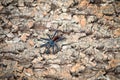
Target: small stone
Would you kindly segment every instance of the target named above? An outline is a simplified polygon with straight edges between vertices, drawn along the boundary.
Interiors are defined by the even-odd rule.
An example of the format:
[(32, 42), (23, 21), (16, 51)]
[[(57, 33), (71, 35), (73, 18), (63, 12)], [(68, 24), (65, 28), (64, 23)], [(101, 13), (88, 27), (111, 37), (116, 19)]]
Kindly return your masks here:
[(41, 61), (43, 58), (42, 57), (39, 57), (35, 58), (32, 62), (32, 63), (36, 63)]
[(65, 6), (67, 8), (71, 6), (73, 3), (74, 5), (74, 0), (65, 0), (67, 1), (62, 1), (63, 5), (62, 7)]
[(84, 53), (80, 53), (80, 55), (83, 59), (86, 55)]
[(62, 50), (66, 50), (68, 47), (69, 46), (64, 46), (63, 45)]
[(18, 4), (19, 8), (22, 8), (24, 5), (24, 1), (22, 0), (18, 0)]
[(120, 60), (118, 59), (112, 59), (109, 61), (109, 65), (108, 68), (112, 68), (117, 66), (120, 65)]
[(70, 71), (73, 72), (77, 72), (82, 71), (86, 68), (84, 66), (79, 63), (76, 63), (71, 69)]
[(60, 75), (66, 80), (73, 80), (71, 79), (72, 77), (68, 69), (70, 69), (68, 68), (66, 69), (62, 69), (60, 74), (59, 72), (58, 75)]
[(12, 25), (12, 29), (13, 27), (12, 32), (14, 32), (18, 31), (18, 26), (14, 25)]
[(104, 15), (103, 19), (104, 18), (106, 20), (112, 21), (113, 20), (113, 16), (110, 16)]
[(86, 0), (79, 0), (81, 1), (79, 5), (78, 4), (78, 8), (83, 9), (85, 9), (88, 5), (88, 1)]
[(49, 59), (47, 62), (51, 64), (58, 63), (56, 64), (61, 64), (61, 60), (59, 59), (53, 59), (55, 60)]
[(86, 57), (82, 59), (81, 58), (82, 63), (86, 65), (88, 65), (89, 59), (90, 58)]
[(50, 31), (47, 29), (46, 28), (44, 32), (47, 33)]
[(28, 68), (29, 69), (24, 69), (23, 73), (24, 72), (27, 76), (32, 76), (33, 74), (33, 73), (32, 69)]
[(87, 22), (86, 23), (86, 19), (85, 16), (81, 16), (80, 25), (83, 27), (85, 27)]
[(114, 2), (114, 0), (101, 0), (105, 3), (110, 3)]
[(4, 29), (4, 34), (6, 34), (10, 33), (10, 29)]
[(17, 69), (18, 72), (22, 72), (24, 67), (22, 66), (18, 66)]
[(97, 12), (99, 13), (96, 13), (97, 18), (102, 18), (103, 17), (103, 13), (101, 12)]
[(33, 2), (35, 0), (23, 0), (26, 2)]
[(2, 2), (2, 5), (6, 6), (12, 2), (14, 0), (5, 1), (7, 0), (2, 0), (1, 4)]
[(102, 0), (89, 0), (89, 3), (96, 4), (100, 4)]
[(27, 33), (23, 33), (20, 38), (22, 41), (26, 41), (28, 36), (31, 35)]
[(118, 78), (120, 78), (120, 65), (115, 68), (115, 73)]
[(71, 18), (72, 18), (70, 14), (65, 13), (61, 13), (63, 14), (60, 14), (60, 19), (65, 20), (71, 20)]
[(116, 12), (119, 13), (120, 13), (120, 2), (118, 2), (115, 6)]
[(90, 63), (90, 67), (95, 67), (97, 64), (95, 62), (91, 62), (90, 60), (89, 65)]
[(112, 15), (116, 12), (113, 11), (115, 11), (113, 6), (111, 5), (107, 5), (103, 7), (102, 6), (102, 10), (103, 14), (108, 15)]
[(16, 37), (14, 37), (13, 40), (15, 43), (20, 41), (20, 38)]
[(13, 33), (9, 33), (8, 32), (7, 37), (12, 38), (14, 37), (14, 34)]
[(96, 16), (88, 16), (88, 20), (87, 18), (88, 23), (91, 23), (97, 20)]
[(54, 59), (58, 57), (55, 55), (51, 55), (53, 54), (47, 55), (45, 53), (44, 58), (49, 59)]
[(49, 28), (51, 27), (52, 23), (51, 22), (47, 22), (46, 27)]
[(63, 7), (62, 10), (64, 13), (67, 12), (67, 8)]
[(79, 38), (79, 33), (74, 34), (72, 35), (71, 33), (71, 37), (70, 35), (72, 42), (77, 42)]
[(28, 27), (31, 28), (33, 26), (34, 22), (35, 21), (28, 21), (27, 24)]
[(47, 70), (43, 71), (42, 75), (44, 76), (47, 75), (53, 76), (54, 75), (55, 77), (56, 73), (56, 70), (52, 68), (48, 68)]
[(58, 71), (60, 71), (60, 65), (56, 64), (50, 64), (50, 68), (53, 68), (57, 70)]
[(36, 33), (31, 34), (34, 36), (32, 37), (37, 37), (39, 35)]
[(28, 43), (32, 46), (34, 46), (34, 41), (32, 40), (28, 40)]
[(75, 21), (76, 22), (78, 23), (80, 20), (80, 18), (76, 15), (74, 15), (73, 18)]
[(1, 6), (0, 4), (0, 10), (4, 9), (3, 8), (2, 4)]
[(120, 35), (120, 28), (119, 28), (115, 30), (114, 29), (114, 33), (115, 37), (119, 37)]
[(120, 23), (120, 14), (119, 16), (114, 18), (114, 21), (118, 23)]

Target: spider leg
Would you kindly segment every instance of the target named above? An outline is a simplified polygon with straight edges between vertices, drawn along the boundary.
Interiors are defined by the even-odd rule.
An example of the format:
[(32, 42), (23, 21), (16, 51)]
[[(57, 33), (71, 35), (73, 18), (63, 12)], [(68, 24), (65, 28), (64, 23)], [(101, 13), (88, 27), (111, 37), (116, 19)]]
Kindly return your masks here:
[(48, 39), (53, 39), (51, 37), (48, 33), (46, 35), (50, 38)]
[(53, 38), (54, 38), (58, 31), (56, 30), (52, 37)]
[(56, 40), (56, 42), (66, 39), (64, 38), (60, 38)]
[(50, 50), (48, 49), (44, 52), (47, 54), (51, 53), (50, 52)]
[(49, 41), (51, 39), (44, 38), (40, 38), (40, 40), (44, 40)]
[(48, 54), (50, 53), (50, 46), (48, 47), (49, 46), (45, 47), (48, 49), (44, 52)]
[(54, 45), (53, 44), (52, 49), (53, 55), (55, 53), (54, 49)]
[(56, 52), (60, 51), (59, 50), (59, 48), (57, 44), (55, 42), (55, 45), (57, 49), (56, 48), (57, 51)]
[(45, 47), (46, 46), (47, 48), (48, 43), (44, 43), (46, 44), (43, 44), (39, 47)]

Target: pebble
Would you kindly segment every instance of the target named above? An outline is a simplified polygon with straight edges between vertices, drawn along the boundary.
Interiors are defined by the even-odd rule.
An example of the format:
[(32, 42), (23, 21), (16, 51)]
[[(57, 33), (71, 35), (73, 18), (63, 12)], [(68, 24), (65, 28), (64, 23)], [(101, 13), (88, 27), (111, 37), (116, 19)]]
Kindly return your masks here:
[(116, 12), (113, 11), (115, 11), (113, 6), (111, 5), (107, 5), (103, 7), (102, 10), (103, 14), (108, 15), (112, 15)]
[(114, 33), (115, 37), (119, 37), (120, 35), (120, 28), (119, 28), (115, 30), (114, 29)]
[(14, 32), (18, 31), (18, 26), (14, 25), (12, 25), (12, 29), (13, 27), (12, 32)]
[(0, 4), (0, 10), (4, 9), (3, 8), (2, 4), (1, 6)]
[(62, 13), (62, 15), (61, 13), (59, 19), (64, 20), (71, 20), (72, 19), (71, 15), (66, 13)]
[(16, 43), (20, 41), (20, 38), (16, 37), (13, 38), (14, 43)]
[(80, 21), (80, 20), (79, 16), (75, 15), (74, 14), (73, 18), (76, 23), (79, 23)]
[(34, 41), (32, 40), (28, 40), (28, 43), (32, 46), (34, 46)]
[(95, 22), (97, 20), (96, 16), (88, 16), (87, 21), (89, 23)]
[(58, 71), (60, 71), (61, 67), (60, 69), (60, 65), (56, 64), (50, 64), (50, 68), (53, 68), (57, 70)]
[(79, 72), (84, 70), (86, 68), (84, 66), (79, 63), (77, 63), (73, 66), (72, 67), (70, 70), (72, 72)]
[(30, 34), (26, 33), (23, 33), (20, 38), (22, 41), (26, 41), (28, 37)]
[(12, 38), (14, 37), (14, 34), (13, 33), (9, 33), (8, 32), (7, 37)]
[[(120, 26), (120, 2), (117, 0), (103, 0), (17, 0), (1, 0), (0, 9), (1, 13), (0, 14), (0, 52), (0, 60), (2, 60), (0, 63), (0, 70), (6, 73), (11, 71), (14, 73), (18, 80), (46, 80), (96, 80), (96, 78), (109, 80), (108, 76), (111, 80), (117, 80), (116, 78), (120, 76), (119, 73), (119, 57), (120, 33), (119, 24)], [(61, 50), (55, 54), (45, 54), (44, 52), (46, 48), (42, 48), (39, 46), (45, 42), (37, 40), (42, 37), (47, 38), (46, 33), (51, 34), (56, 30), (60, 30), (61, 35), (67, 39), (59, 42), (60, 43), (56, 42), (59, 46)], [(105, 70), (108, 70), (112, 68), (113, 70), (111, 75), (111, 71), (105, 76), (100, 76), (105, 74)], [(14, 65), (14, 61), (18, 63)], [(110, 77), (114, 75), (114, 79)], [(7, 14), (6, 12), (11, 12)], [(3, 15), (2, 12), (5, 12)]]
[(26, 23), (26, 24), (28, 28), (29, 28), (33, 27), (34, 21), (31, 20)]
[(33, 73), (32, 69), (28, 68), (30, 69), (24, 69), (23, 73), (24, 73), (28, 76), (32, 76), (33, 74)]
[(21, 9), (24, 5), (24, 1), (20, 0), (18, 2), (19, 9), (20, 7)]
[(85, 16), (81, 16), (80, 25), (83, 27), (85, 27), (87, 22)]
[(120, 2), (118, 2), (115, 6), (116, 12), (119, 13), (120, 13)]
[(6, 6), (12, 2), (14, 0), (10, 0), (8, 1), (4, 0), (0, 3), (2, 3), (2, 5)]

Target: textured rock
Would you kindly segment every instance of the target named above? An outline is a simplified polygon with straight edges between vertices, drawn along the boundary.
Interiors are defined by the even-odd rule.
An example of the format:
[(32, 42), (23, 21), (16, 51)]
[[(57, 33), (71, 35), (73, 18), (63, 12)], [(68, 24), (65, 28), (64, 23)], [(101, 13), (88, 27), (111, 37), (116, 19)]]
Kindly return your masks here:
[(120, 36), (120, 28), (119, 28), (115, 30), (114, 29), (114, 34), (117, 38), (118, 37)]
[(76, 64), (71, 68), (71, 72), (80, 72), (85, 70), (85, 67), (83, 65), (82, 67), (80, 63), (78, 63)]
[(103, 14), (108, 15), (112, 15), (116, 12), (113, 11), (115, 11), (113, 6), (111, 5), (107, 5), (103, 7), (102, 10)]
[[(120, 14), (120, 4), (119, 0), (0, 0), (0, 78), (3, 80), (9, 80), (7, 79), (14, 80), (96, 80), (100, 79), (109, 80), (119, 80), (120, 76), (119, 73), (120, 57), (119, 53), (120, 53)], [(59, 51), (54, 54), (45, 54), (45, 50), (50, 49), (47, 47), (41, 48), (40, 46), (46, 42), (41, 40), (42, 36), (44, 38), (51, 37), (56, 30), (58, 30), (57, 36), (51, 39), (57, 42), (55, 43), (59, 46)], [(61, 35), (65, 39), (61, 41), (56, 41)]]
[(24, 41), (26, 41), (28, 36), (31, 35), (27, 33), (23, 33), (21, 36), (21, 40)]
[(3, 0), (2, 3), (3, 6), (7, 6), (14, 0), (8, 0), (10, 1)]
[(89, 16), (87, 20), (88, 23), (91, 23), (96, 21), (97, 20), (96, 16)]
[(115, 4), (115, 9), (117, 13), (120, 13), (120, 2), (119, 2)]

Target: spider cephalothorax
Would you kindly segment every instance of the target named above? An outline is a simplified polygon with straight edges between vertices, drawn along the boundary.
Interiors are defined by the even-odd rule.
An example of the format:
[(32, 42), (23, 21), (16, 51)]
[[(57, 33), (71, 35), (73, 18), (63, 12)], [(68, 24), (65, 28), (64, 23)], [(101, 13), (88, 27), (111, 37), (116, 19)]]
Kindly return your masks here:
[[(59, 51), (60, 49), (57, 44), (57, 42), (63, 40), (65, 38), (62, 37), (62, 33), (61, 35), (57, 35), (57, 32), (59, 31), (55, 31), (55, 32), (52, 36), (48, 34), (47, 33), (48, 38), (41, 38), (42, 42), (44, 39), (46, 41), (44, 45), (43, 43), (40, 47), (46, 47), (46, 49), (45, 53), (53, 53), (53, 54)], [(52, 48), (52, 52), (51, 50)]]

